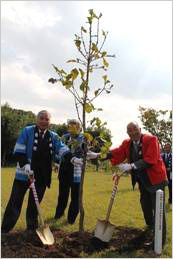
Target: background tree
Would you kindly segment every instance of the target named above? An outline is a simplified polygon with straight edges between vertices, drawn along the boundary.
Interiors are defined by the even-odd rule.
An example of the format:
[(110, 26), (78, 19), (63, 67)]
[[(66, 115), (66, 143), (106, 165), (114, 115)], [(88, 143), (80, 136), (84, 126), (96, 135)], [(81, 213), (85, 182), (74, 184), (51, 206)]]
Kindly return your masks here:
[(67, 133), (67, 124), (63, 123), (64, 124), (51, 124), (50, 126), (50, 130), (55, 131), (60, 137), (66, 133)]
[(139, 118), (140, 118), (144, 128), (152, 134), (158, 137), (159, 141), (161, 145), (162, 151), (166, 143), (170, 143), (172, 146), (172, 111), (166, 110), (158, 110), (158, 111), (152, 108), (145, 108), (140, 106), (139, 108), (140, 114)]
[[(88, 133), (86, 131), (86, 114), (95, 111), (100, 111), (103, 109), (94, 107), (94, 100), (103, 93), (109, 94), (113, 86), (110, 82), (106, 73), (109, 66), (107, 59), (109, 57), (115, 57), (115, 55), (111, 55), (107, 53), (107, 51), (103, 50), (103, 47), (107, 38), (108, 32), (103, 31), (103, 29), (101, 34), (99, 24), (102, 16), (101, 12), (98, 17), (93, 10), (94, 9), (89, 9), (89, 15), (87, 19), (88, 30), (82, 26), (80, 30), (80, 35), (75, 34), (74, 42), (80, 56), (79, 58), (72, 59), (67, 61), (67, 63), (73, 63), (73, 69), (69, 72), (64, 71), (64, 69), (61, 69), (54, 65), (53, 66), (59, 78), (50, 78), (48, 82), (54, 83), (58, 82), (59, 83), (73, 95), (78, 118), (81, 123), (86, 140), (86, 144), (84, 152), (83, 166), (82, 170), (81, 179), (79, 201), (80, 218), (79, 225), (79, 230), (80, 232), (84, 231), (84, 219), (83, 196), (83, 189), (86, 161), (87, 143), (93, 141), (93, 137)], [(103, 77), (103, 85), (98, 88), (91, 87), (91, 74), (99, 70), (104, 71)], [(105, 149), (108, 149), (111, 144), (105, 141)], [(96, 118), (94, 122), (98, 122), (100, 118)], [(74, 62), (77, 65), (74, 68)], [(96, 85), (96, 79), (93, 84)]]
[(1, 146), (1, 156), (2, 166), (6, 166), (12, 158), (12, 155), (15, 143), (21, 129), (22, 128), (28, 124), (31, 124), (35, 122), (36, 118), (35, 114), (34, 114), (30, 111), (28, 112), (21, 110), (11, 108), (8, 104), (7, 102), (6, 104), (2, 105), (1, 108)]

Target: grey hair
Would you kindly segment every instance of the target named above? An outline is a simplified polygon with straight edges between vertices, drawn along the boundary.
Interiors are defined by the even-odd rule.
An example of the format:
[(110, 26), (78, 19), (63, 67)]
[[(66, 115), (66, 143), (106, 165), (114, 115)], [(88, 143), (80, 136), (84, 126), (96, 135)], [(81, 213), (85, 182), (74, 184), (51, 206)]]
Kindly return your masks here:
[(46, 113), (47, 114), (49, 118), (51, 118), (51, 114), (46, 110), (42, 110), (37, 114), (37, 118), (39, 118), (41, 115)]
[(132, 125), (133, 126), (137, 126), (135, 127), (140, 128), (139, 124), (135, 121), (131, 121), (131, 122), (127, 124), (127, 128)]
[(72, 124), (78, 125), (81, 129), (81, 125), (79, 121), (75, 119), (68, 119), (67, 121), (67, 125)]

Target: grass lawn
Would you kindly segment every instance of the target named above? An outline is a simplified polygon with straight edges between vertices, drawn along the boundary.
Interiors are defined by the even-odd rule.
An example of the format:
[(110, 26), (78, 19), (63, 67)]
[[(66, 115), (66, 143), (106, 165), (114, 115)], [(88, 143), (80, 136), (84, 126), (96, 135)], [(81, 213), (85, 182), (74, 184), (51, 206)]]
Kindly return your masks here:
[[(85, 219), (85, 230), (92, 232), (95, 228), (97, 219), (105, 219), (106, 213), (113, 186), (112, 177), (110, 172), (105, 172), (101, 170), (97, 172), (91, 167), (89, 167), (86, 173), (84, 185), (84, 197)], [(145, 225), (142, 212), (139, 201), (139, 192), (136, 185), (134, 192), (132, 189), (130, 177), (125, 176), (120, 179), (118, 188), (118, 192), (113, 205), (110, 218), (110, 222), (115, 225), (120, 226), (134, 227), (136, 228), (143, 229)], [(53, 172), (51, 188), (47, 190), (41, 205), (42, 210), (45, 221), (55, 225), (53, 226), (61, 227), (63, 230), (71, 232), (78, 231), (79, 215), (74, 225), (64, 225), (67, 213), (67, 209), (64, 217), (55, 223), (53, 219), (57, 202), (58, 188), (57, 174)], [(10, 194), (14, 177), (15, 168), (2, 168), (1, 173), (1, 218), (3, 217), (4, 211), (8, 201)], [(166, 187), (166, 207), (167, 215), (166, 213), (167, 223), (167, 241), (162, 254), (159, 258), (172, 258), (172, 211), (167, 207), (168, 191)], [(108, 252), (106, 254), (98, 253), (93, 255), (93, 257), (105, 257), (109, 258), (113, 257), (130, 258), (134, 258), (145, 257), (144, 253), (142, 256), (136, 252), (132, 252), (125, 254), (118, 255), (114, 253)], [(14, 229), (15, 230), (22, 230), (26, 229), (25, 216), (28, 195), (27, 193), (23, 205), (21, 215)]]

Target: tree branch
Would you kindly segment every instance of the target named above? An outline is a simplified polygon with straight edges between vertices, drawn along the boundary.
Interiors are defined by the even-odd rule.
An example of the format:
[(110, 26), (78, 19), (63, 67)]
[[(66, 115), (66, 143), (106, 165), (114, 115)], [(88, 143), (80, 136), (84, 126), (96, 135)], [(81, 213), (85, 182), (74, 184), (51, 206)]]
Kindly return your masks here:
[(82, 43), (86, 54), (87, 56), (87, 52), (85, 44), (83, 37), (83, 33), (81, 28), (81, 35)]

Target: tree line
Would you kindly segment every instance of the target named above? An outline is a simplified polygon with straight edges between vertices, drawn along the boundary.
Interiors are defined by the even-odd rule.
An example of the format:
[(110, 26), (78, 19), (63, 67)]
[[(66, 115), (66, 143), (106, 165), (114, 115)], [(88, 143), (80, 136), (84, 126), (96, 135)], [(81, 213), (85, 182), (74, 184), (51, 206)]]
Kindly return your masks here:
[[(5, 104), (1, 106), (1, 166), (6, 166), (13, 165), (15, 162), (13, 156), (13, 150), (18, 136), (22, 128), (36, 123), (36, 115), (31, 111), (26, 111), (18, 109), (13, 108), (7, 103), (5, 103)], [(101, 146), (100, 132), (104, 133), (104, 137), (107, 141), (111, 142), (111, 131), (105, 127), (103, 126), (100, 128), (90, 126), (87, 128), (87, 132), (92, 135), (94, 139), (100, 138), (98, 144)], [(50, 130), (52, 130), (57, 133), (60, 137), (64, 134), (67, 133), (67, 125), (68, 124), (65, 123), (61, 124), (51, 124), (50, 126)], [(97, 148), (96, 152), (98, 150), (98, 146)]]
[[(26, 111), (18, 109), (11, 108), (8, 103), (1, 106), (1, 166), (8, 166), (14, 164), (13, 156), (13, 152), (14, 146), (20, 131), (24, 126), (35, 124), (36, 120), (36, 115), (31, 111)], [(152, 134), (158, 137), (161, 147), (162, 152), (166, 143), (170, 143), (172, 146), (172, 111), (166, 110), (161, 110), (157, 111), (152, 108), (139, 107), (140, 116), (139, 117), (142, 123), (144, 129), (145, 129)], [(104, 133), (104, 137), (107, 141), (111, 142), (111, 131), (104, 126), (100, 127), (96, 127), (91, 125), (87, 127), (87, 132), (91, 134), (94, 139), (98, 139), (98, 145), (95, 146), (95, 151), (99, 153), (99, 149), (102, 145), (102, 139), (100, 139), (100, 135)], [(56, 132), (60, 137), (67, 132), (67, 123), (61, 124), (51, 124), (50, 129)]]

